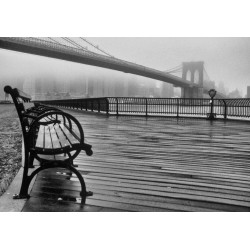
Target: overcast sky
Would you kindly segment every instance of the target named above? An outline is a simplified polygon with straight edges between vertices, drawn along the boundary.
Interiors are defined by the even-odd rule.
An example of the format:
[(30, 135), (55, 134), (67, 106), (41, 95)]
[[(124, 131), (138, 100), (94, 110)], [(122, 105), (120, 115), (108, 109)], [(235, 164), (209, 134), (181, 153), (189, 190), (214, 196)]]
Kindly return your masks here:
[(91, 38), (91, 41), (100, 45), (113, 55), (123, 59), (135, 62), (161, 70), (166, 70), (187, 61), (204, 61), (206, 70), (211, 80), (215, 80), (216, 82), (223, 81), (231, 90), (237, 87), (238, 88), (245, 92), (247, 85), (250, 85), (250, 38)]
[[(98, 46), (118, 58), (126, 60), (161, 70), (166, 70), (181, 64), (182, 62), (195, 61), (204, 61), (206, 70), (211, 80), (216, 82), (223, 81), (230, 90), (237, 88), (245, 94), (247, 85), (250, 85), (250, 38), (145, 38), (96, 38), (90, 37), (87, 39)], [(32, 66), (39, 62), (39, 66), (36, 71), (50, 70), (59, 74), (66, 70), (61, 66), (67, 64), (70, 70), (74, 73), (82, 69), (79, 64), (67, 62), (66, 64), (59, 61), (15, 52), (0, 50), (0, 73), (3, 74), (5, 69), (9, 69), (22, 70), (23, 67), (33, 70)], [(90, 50), (92, 48), (88, 46)]]

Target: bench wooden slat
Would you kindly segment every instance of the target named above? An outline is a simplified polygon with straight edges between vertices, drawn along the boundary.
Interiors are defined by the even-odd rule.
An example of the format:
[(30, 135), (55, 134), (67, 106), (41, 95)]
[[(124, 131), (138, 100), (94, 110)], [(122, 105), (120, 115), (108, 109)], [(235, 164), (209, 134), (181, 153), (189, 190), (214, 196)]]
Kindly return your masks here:
[(79, 140), (76, 139), (68, 129), (67, 127), (62, 124), (59, 125), (61, 129), (67, 138), (70, 142), (72, 144), (79, 143)]
[(54, 148), (52, 146), (51, 134), (50, 131), (50, 127), (48, 126), (45, 127), (44, 140), (44, 148), (46, 149), (50, 149)]
[(54, 127), (55, 130), (60, 142), (61, 146), (64, 147), (71, 146), (70, 142), (69, 142), (63, 133), (58, 124), (57, 123)]
[(57, 136), (56, 132), (54, 128), (54, 126), (50, 126), (50, 130), (51, 136), (53, 147), (54, 149), (61, 148), (61, 143), (60, 145), (59, 138)]
[(43, 130), (45, 130), (45, 126), (41, 125), (40, 125), (38, 133), (38, 135), (35, 147), (39, 148), (43, 148), (44, 146), (44, 135), (45, 131)]

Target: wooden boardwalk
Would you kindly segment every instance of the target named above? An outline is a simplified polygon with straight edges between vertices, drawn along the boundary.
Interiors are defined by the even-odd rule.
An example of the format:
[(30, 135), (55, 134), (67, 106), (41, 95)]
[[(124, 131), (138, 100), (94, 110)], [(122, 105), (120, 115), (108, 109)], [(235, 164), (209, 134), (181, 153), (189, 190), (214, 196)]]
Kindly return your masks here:
[(84, 129), (86, 142), (93, 145), (94, 156), (88, 157), (82, 152), (74, 162), (84, 177), (88, 190), (94, 192), (93, 196), (87, 198), (86, 205), (81, 205), (79, 195), (80, 185), (76, 177), (61, 169), (44, 171), (39, 174), (32, 189), (31, 196), (22, 211), (174, 211), (250, 211), (250, 125), (246, 122), (217, 120), (212, 122), (202, 119), (150, 118), (128, 116), (124, 117), (118, 117), (90, 114), (77, 111), (67, 111), (77, 117)]

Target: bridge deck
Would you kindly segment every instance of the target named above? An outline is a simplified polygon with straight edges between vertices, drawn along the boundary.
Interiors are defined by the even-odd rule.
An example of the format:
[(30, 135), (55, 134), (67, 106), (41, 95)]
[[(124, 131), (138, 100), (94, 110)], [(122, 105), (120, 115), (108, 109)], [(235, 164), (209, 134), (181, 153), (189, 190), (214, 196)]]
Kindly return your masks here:
[[(88, 197), (85, 207), (78, 203), (80, 199), (73, 200), (79, 196), (80, 185), (73, 175), (70, 179), (65, 170), (48, 170), (39, 174), (31, 192), (31, 198), (27, 201), (23, 211), (250, 211), (250, 128), (249, 123), (244, 122), (230, 121), (225, 122), (220, 120), (212, 122), (206, 120), (194, 119), (156, 118), (130, 117), (109, 117), (70, 111), (74, 115), (79, 119), (84, 129), (87, 143), (92, 144), (94, 153), (92, 157), (88, 157), (81, 153), (74, 163), (79, 165), (78, 169), (83, 175), (86, 181), (87, 189), (94, 192), (93, 197)], [(60, 196), (63, 200), (57, 200)]]

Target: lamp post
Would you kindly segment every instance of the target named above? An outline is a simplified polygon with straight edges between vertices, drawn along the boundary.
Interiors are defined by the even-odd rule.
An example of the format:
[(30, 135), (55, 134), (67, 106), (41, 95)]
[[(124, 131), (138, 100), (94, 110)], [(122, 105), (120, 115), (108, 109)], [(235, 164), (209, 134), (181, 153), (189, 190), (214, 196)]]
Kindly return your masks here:
[(214, 98), (216, 94), (216, 90), (214, 89), (210, 89), (208, 92), (209, 95), (211, 99), (210, 102), (211, 106), (211, 110), (210, 113), (208, 117), (209, 120), (214, 120), (216, 118), (216, 114), (214, 113), (213, 112), (214, 102)]

